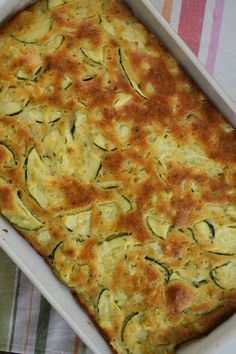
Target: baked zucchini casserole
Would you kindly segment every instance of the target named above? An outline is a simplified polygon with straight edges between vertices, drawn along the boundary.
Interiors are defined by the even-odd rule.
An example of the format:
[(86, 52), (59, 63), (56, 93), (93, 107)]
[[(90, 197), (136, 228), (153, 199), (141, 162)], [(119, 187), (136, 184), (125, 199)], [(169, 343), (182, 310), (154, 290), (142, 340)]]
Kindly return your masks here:
[(115, 354), (171, 354), (183, 342), (205, 334), (235, 311), (236, 303), (236, 133), (162, 45), (137, 19), (121, 0), (41, 0), (16, 16), (0, 30), (0, 212), (46, 260), (60, 280), (70, 288), (78, 301), (90, 315), (110, 344)]

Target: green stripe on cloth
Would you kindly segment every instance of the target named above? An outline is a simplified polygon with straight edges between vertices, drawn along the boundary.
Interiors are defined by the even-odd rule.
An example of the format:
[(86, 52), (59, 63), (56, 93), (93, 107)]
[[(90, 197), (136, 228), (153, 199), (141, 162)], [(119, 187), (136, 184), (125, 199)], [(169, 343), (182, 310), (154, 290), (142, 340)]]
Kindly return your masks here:
[(12, 324), (11, 333), (9, 349), (10, 353), (12, 350), (13, 343), (15, 331), (15, 325), (17, 310), (17, 306), (19, 294), (20, 281), (21, 277), (21, 272), (17, 267), (17, 276), (15, 292), (15, 296), (13, 310), (13, 315)]
[(50, 316), (50, 312), (51, 308), (49, 304), (44, 298), (45, 297), (41, 296), (40, 309), (36, 338), (35, 345), (35, 354), (41, 354), (45, 352), (46, 345), (47, 339), (48, 329)]
[(1, 291), (0, 302), (0, 350), (7, 350), (8, 343), (9, 329), (10, 322), (12, 310), (12, 306), (14, 294), (14, 288), (16, 271), (16, 267), (12, 261), (6, 256), (4, 252), (0, 249), (0, 287)]

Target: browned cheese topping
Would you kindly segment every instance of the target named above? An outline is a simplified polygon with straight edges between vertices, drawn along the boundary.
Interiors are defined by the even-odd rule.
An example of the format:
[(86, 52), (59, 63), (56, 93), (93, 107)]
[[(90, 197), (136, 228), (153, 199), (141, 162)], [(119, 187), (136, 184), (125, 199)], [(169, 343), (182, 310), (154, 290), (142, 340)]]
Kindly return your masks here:
[(172, 354), (180, 343), (207, 333), (236, 309), (236, 133), (161, 44), (137, 19), (121, 0), (40, 0), (35, 5), (20, 13), (0, 30), (0, 211), (47, 261), (60, 279), (71, 288), (79, 302), (84, 306), (100, 328), (115, 352), (121, 354)]

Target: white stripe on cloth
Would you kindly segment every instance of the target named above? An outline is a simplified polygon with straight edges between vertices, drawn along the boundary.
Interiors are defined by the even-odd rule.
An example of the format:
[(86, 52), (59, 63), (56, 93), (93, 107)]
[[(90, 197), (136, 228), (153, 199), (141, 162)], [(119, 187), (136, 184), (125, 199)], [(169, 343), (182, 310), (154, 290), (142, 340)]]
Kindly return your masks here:
[(182, 1), (183, 0), (173, 0), (173, 5), (172, 9), (171, 22), (170, 21), (171, 26), (175, 29), (176, 32), (178, 32), (178, 29), (180, 16)]
[(151, 0), (152, 3), (159, 12), (162, 13), (164, 2), (164, 0)]
[(12, 348), (12, 351), (18, 353), (30, 354), (34, 351), (38, 320), (40, 305), (40, 294), (28, 280), (22, 272), (20, 281), (19, 294), (17, 306), (17, 310), (15, 324), (15, 330)]
[(50, 318), (48, 332), (46, 347), (45, 354), (53, 353), (53, 352), (57, 354), (68, 353), (73, 353), (74, 344), (74, 340), (75, 336), (72, 330), (67, 324), (53, 308), (51, 309)]
[(204, 17), (202, 33), (200, 46), (199, 53), (198, 57), (203, 64), (204, 66), (206, 63), (210, 41), (211, 35), (211, 30), (213, 22), (213, 13), (215, 6), (215, 0), (207, 0), (206, 6), (205, 9), (205, 13)]
[(226, 91), (236, 104), (236, 0), (225, 0), (223, 17), (220, 36), (218, 49), (216, 59), (214, 72), (214, 76), (219, 83), (226, 89)]
[(14, 293), (12, 301), (11, 314), (9, 322), (8, 335), (8, 341), (7, 345), (8, 351), (10, 346), (11, 336), (13, 335), (12, 331), (13, 329), (13, 325), (14, 311), (15, 299), (17, 288), (18, 279), (18, 275), (20, 271), (19, 268), (16, 267), (14, 283)]

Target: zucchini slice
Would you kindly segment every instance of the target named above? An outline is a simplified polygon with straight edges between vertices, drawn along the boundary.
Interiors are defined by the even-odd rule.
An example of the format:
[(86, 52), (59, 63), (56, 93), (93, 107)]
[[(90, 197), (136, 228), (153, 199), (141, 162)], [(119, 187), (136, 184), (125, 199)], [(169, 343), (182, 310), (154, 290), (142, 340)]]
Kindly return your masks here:
[(23, 68), (18, 69), (17, 74), (17, 78), (20, 80), (30, 81), (37, 82), (40, 77), (41, 76), (43, 72), (43, 68), (41, 64), (40, 66), (38, 66), (33, 74), (30, 74)]
[(39, 243), (43, 246), (48, 244), (49, 243), (51, 239), (51, 235), (50, 234), (46, 229), (41, 229), (43, 230), (39, 230), (38, 239)]
[(152, 216), (147, 216), (146, 219), (146, 223), (148, 227), (152, 232), (155, 235), (162, 239), (166, 239), (168, 233), (171, 227), (171, 224), (168, 223), (163, 221), (158, 220), (156, 217)]
[(83, 211), (79, 213), (72, 215), (67, 215), (62, 217), (62, 221), (65, 227), (70, 231), (76, 232), (77, 233), (82, 236), (88, 236), (90, 235), (91, 227), (91, 220), (92, 212), (90, 211)]
[(104, 59), (104, 53), (103, 48), (100, 48), (96, 50), (92, 49), (92, 50), (86, 48), (82, 48), (82, 46), (80, 49), (83, 55), (84, 55), (85, 61), (88, 64), (92, 66), (99, 67), (101, 67)]
[(53, 260), (54, 262), (56, 252), (58, 248), (62, 245), (64, 241), (61, 241), (53, 248), (49, 257), (53, 263)]
[(119, 181), (100, 181), (96, 183), (97, 186), (103, 189), (113, 189), (121, 187), (121, 182)]
[(102, 27), (103, 25), (104, 30), (112, 36), (114, 37), (115, 35), (115, 31), (114, 27), (112, 23), (106, 20), (104, 16), (100, 16)]
[(52, 27), (52, 19), (46, 15), (44, 16), (40, 15), (42, 16), (38, 16), (38, 20), (36, 20), (31, 24), (30, 25), (26, 23), (24, 27), (23, 25), (22, 31), (22, 35), (21, 33), (13, 33), (12, 36), (15, 40), (24, 44), (32, 44), (36, 43), (42, 38), (49, 33)]
[(128, 57), (124, 50), (120, 48), (119, 51), (118, 51), (120, 64), (124, 72), (126, 77), (133, 88), (138, 94), (140, 96), (145, 99), (149, 99), (148, 98), (142, 91), (139, 84), (137, 84), (135, 80), (132, 77), (132, 75), (129, 69), (130, 63), (129, 65), (128, 58)]
[(8, 219), (10, 223), (14, 224), (14, 225), (23, 230), (29, 230), (31, 231), (40, 229), (43, 225), (43, 223), (36, 218), (30, 211), (24, 203), (21, 197), (21, 195), (19, 191), (14, 190), (12, 185), (4, 180), (0, 178), (0, 188), (3, 187), (9, 187), (11, 188), (12, 198), (13, 200), (11, 209), (6, 208), (3, 204), (1, 211), (2, 215)]
[(113, 324), (113, 320), (118, 318), (121, 316), (121, 312), (119, 308), (116, 304), (112, 295), (111, 291), (108, 289), (104, 289), (101, 293), (98, 300), (98, 306), (97, 304), (99, 322), (102, 327), (108, 328), (112, 328)]
[(19, 228), (25, 230), (29, 230), (31, 231), (40, 229), (43, 225), (39, 220), (34, 217), (25, 205), (18, 195), (17, 195), (15, 200), (16, 206), (14, 211), (9, 210), (5, 209), (2, 210), (2, 214), (9, 220), (9, 222), (13, 224)]
[(105, 240), (99, 245), (98, 250), (99, 257), (101, 266), (106, 270), (104, 271), (109, 271), (109, 272), (116, 267), (117, 262), (122, 258), (124, 258), (129, 249), (134, 243), (134, 241), (130, 233), (126, 232), (119, 232), (121, 233), (117, 233), (107, 236)]
[(40, 187), (43, 181), (47, 181), (50, 177), (47, 169), (45, 165), (38, 154), (35, 148), (33, 148), (29, 153), (27, 158), (26, 159), (26, 174), (27, 186), (30, 194), (37, 202), (41, 207), (46, 208), (48, 204), (48, 199), (45, 190)]
[(194, 239), (199, 243), (212, 243), (215, 236), (215, 229), (213, 225), (209, 220), (205, 219), (195, 224), (192, 229), (194, 235)]
[(112, 151), (116, 149), (116, 146), (112, 143), (108, 142), (104, 136), (102, 134), (98, 133), (94, 138), (94, 140), (93, 140), (95, 145), (101, 149), (105, 151)]
[(132, 99), (132, 95), (124, 93), (118, 93), (117, 95), (117, 99), (114, 104), (114, 108), (119, 108), (125, 105)]
[(166, 284), (167, 283), (168, 283), (170, 276), (172, 273), (173, 272), (169, 270), (166, 265), (159, 261), (151, 257), (147, 256), (145, 256), (145, 260), (146, 260), (152, 264), (156, 265), (155, 266), (163, 276)]
[[(73, 257), (71, 258), (67, 258), (69, 257), (65, 255), (66, 243), (67, 241), (64, 242), (62, 240), (55, 248), (53, 251), (54, 254), (52, 260), (56, 270), (60, 274), (60, 278), (68, 284), (71, 279), (71, 276), (75, 265)], [(72, 245), (74, 251), (74, 244), (73, 246)]]
[(63, 112), (61, 111), (56, 111), (48, 110), (47, 107), (43, 106), (29, 106), (26, 112), (26, 118), (33, 121), (37, 123), (43, 123), (52, 124), (56, 122), (62, 118), (63, 116)]
[(129, 346), (138, 342), (138, 338), (136, 337), (139, 332), (142, 331), (142, 328), (140, 324), (140, 319), (139, 312), (133, 312), (130, 314), (124, 319), (121, 330), (121, 341), (124, 342), (125, 342), (130, 345)]
[(54, 37), (46, 44), (46, 48), (48, 53), (53, 53), (59, 49), (62, 45), (64, 41), (64, 36), (60, 34), (59, 34)]
[(10, 168), (14, 168), (15, 167), (17, 163), (17, 159), (14, 151), (9, 145), (4, 142), (1, 142), (0, 140), (0, 155), (2, 155), (2, 150), (4, 151), (3, 155), (4, 157), (4, 161), (0, 162), (0, 164), (2, 163), (4, 167)]
[(125, 143), (129, 138), (131, 133), (131, 131), (130, 127), (124, 124), (121, 124), (118, 129), (118, 133), (121, 143)]
[(96, 178), (101, 167), (101, 158), (97, 155), (93, 153), (89, 153), (86, 160), (86, 170), (83, 177), (86, 182), (91, 182)]
[(108, 151), (107, 144), (107, 142), (103, 135), (99, 134), (94, 138), (94, 144), (101, 149), (105, 151)]
[(26, 102), (23, 100), (21, 101), (0, 101), (0, 115), (11, 116), (16, 115), (22, 112), (25, 106)]
[(63, 80), (62, 85), (62, 90), (66, 90), (72, 85), (73, 81), (68, 75), (66, 75)]
[(129, 199), (126, 196), (122, 195), (121, 195), (118, 200), (118, 202), (117, 200), (119, 206), (122, 211), (122, 212), (126, 213), (130, 211), (133, 208), (131, 203)]
[(105, 241), (108, 241), (109, 242), (116, 239), (119, 239), (125, 236), (130, 236), (130, 233), (126, 232), (117, 232), (119, 233), (115, 233), (110, 235), (106, 237)]
[(206, 260), (201, 260), (201, 262), (195, 262), (194, 260), (190, 260), (186, 263), (180, 268), (177, 271), (180, 277), (197, 288), (198, 288), (209, 280), (209, 275), (210, 263)]
[(216, 285), (222, 289), (230, 290), (235, 289), (236, 289), (236, 263), (234, 262), (230, 262), (223, 264), (214, 268), (211, 272), (210, 275)]
[(213, 249), (210, 250), (213, 252), (217, 252), (223, 254), (236, 254), (236, 225), (231, 225), (233, 226), (227, 226), (220, 229), (216, 231), (216, 232), (213, 243)]

